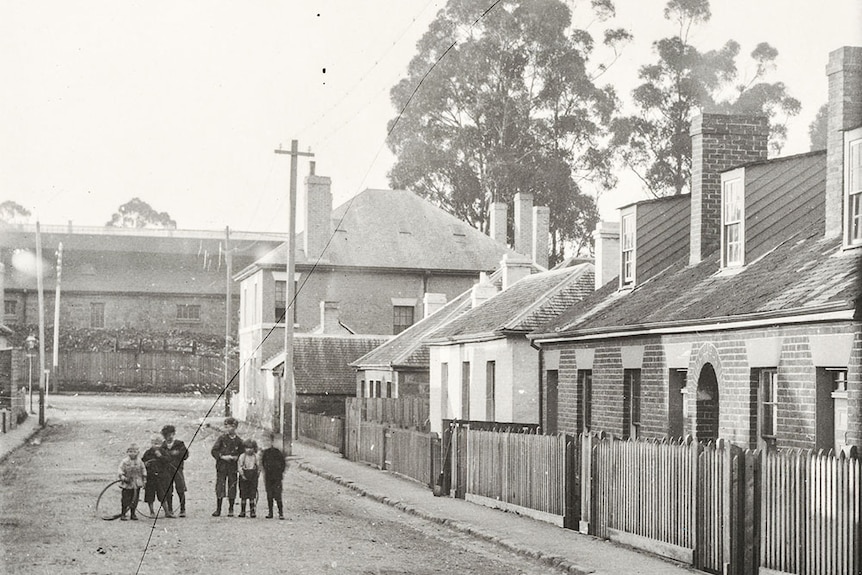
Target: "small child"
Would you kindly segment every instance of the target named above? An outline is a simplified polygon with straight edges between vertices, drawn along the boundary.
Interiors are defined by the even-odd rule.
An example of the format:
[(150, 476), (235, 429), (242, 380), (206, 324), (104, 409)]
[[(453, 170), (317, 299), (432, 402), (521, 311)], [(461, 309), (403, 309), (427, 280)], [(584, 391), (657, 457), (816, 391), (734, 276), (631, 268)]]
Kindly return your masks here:
[(244, 453), (239, 456), (238, 463), (239, 479), (240, 511), (238, 517), (246, 517), (246, 504), (248, 501), (249, 507), (249, 515), (252, 519), (256, 517), (256, 504), (258, 485), (258, 478), (260, 469), (257, 456), (257, 445), (253, 440), (248, 439), (243, 442)]
[(140, 488), (146, 486), (147, 472), (146, 467), (143, 462), (139, 459), (139, 451), (136, 444), (131, 444), (126, 451), (126, 456), (121, 462), (118, 469), (119, 478), (121, 482), (121, 513), (120, 520), (127, 521), (126, 514), (127, 509), (130, 513), (129, 519), (137, 521), (136, 508)]
[(148, 505), (150, 514), (155, 516), (154, 503), (157, 499), (160, 504), (164, 505), (164, 493), (163, 482), (165, 455), (161, 447), (162, 441), (160, 436), (153, 436), (151, 439), (151, 447), (144, 452), (140, 459), (145, 465), (148, 480), (145, 487), (144, 502)]
[(263, 450), (261, 454), (261, 464), (264, 474), (264, 480), (268, 506), (268, 513), (265, 518), (273, 518), (273, 501), (277, 504), (279, 519), (284, 520), (282, 494), (283, 475), (286, 469), (286, 463), (283, 453), (278, 448), (274, 446), (274, 435), (270, 434), (267, 439), (269, 447)]

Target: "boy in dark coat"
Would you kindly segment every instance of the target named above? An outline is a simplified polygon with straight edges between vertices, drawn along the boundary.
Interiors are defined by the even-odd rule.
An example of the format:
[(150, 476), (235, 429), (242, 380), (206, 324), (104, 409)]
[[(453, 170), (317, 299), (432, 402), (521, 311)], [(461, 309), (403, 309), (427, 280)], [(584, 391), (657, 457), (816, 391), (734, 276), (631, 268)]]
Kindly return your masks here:
[(166, 485), (170, 480), (166, 470), (166, 455), (161, 446), (161, 438), (158, 436), (153, 436), (151, 443), (151, 447), (145, 451), (141, 457), (141, 460), (146, 467), (148, 480), (145, 489), (144, 501), (148, 505), (150, 514), (155, 515), (154, 503), (157, 501), (161, 504), (165, 506), (165, 513), (167, 517), (171, 516), (170, 509), (165, 502), (166, 490)]
[[(164, 441), (161, 445), (166, 454), (166, 459), (168, 463), (165, 470), (170, 474), (169, 481), (169, 487), (167, 493), (170, 497), (169, 504), (169, 509), (173, 512), (172, 491), (176, 491), (180, 503), (179, 517), (186, 517), (186, 493), (187, 489), (184, 474), (184, 462), (188, 457), (188, 451), (184, 442), (175, 438), (176, 428), (172, 425), (165, 425), (161, 431)], [(173, 486), (173, 490), (169, 488)]]
[(217, 506), (212, 516), (217, 517), (221, 515), (223, 498), (227, 496), (229, 503), (228, 516), (232, 517), (234, 513), (234, 507), (237, 489), (237, 461), (239, 456), (243, 451), (243, 440), (236, 434), (238, 422), (233, 417), (229, 417), (224, 420), (225, 432), (216, 441), (211, 450), (211, 454), (216, 461), (216, 483), (215, 487), (217, 502)]
[(274, 446), (274, 435), (269, 435), (267, 443), (268, 447), (262, 451), (260, 458), (263, 471), (265, 488), (267, 496), (268, 510), (267, 518), (273, 518), (273, 501), (277, 504), (279, 519), (284, 520), (282, 495), (283, 475), (286, 469), (286, 463), (283, 453), (278, 448)]

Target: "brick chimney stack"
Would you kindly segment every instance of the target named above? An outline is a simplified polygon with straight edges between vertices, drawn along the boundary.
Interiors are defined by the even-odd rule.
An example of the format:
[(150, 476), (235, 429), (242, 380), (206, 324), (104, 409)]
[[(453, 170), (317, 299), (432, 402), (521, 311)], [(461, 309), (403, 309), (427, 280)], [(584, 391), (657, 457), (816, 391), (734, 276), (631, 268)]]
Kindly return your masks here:
[(331, 226), (332, 199), (331, 188), (331, 178), (320, 176), (314, 174), (314, 165), (312, 161), (309, 175), (305, 179), (306, 194), (305, 203), (305, 229), (303, 246), (306, 258), (313, 259), (320, 257), (332, 233)]
[(336, 334), (345, 332), (339, 323), (339, 315), (338, 302), (330, 301), (320, 301), (320, 321), (319, 332), (323, 334)]
[(471, 307), (475, 309), (479, 305), (497, 294), (497, 289), (490, 280), (486, 273), (482, 272), (478, 283), (474, 284), (471, 291)]
[(533, 262), (542, 267), (547, 269), (549, 262), (549, 225), (550, 211), (548, 207), (544, 206), (533, 207), (532, 222), (532, 248), (531, 253)]
[(845, 46), (830, 53), (826, 71), (828, 81), (827, 154), (826, 196), (825, 205), (825, 232), (827, 237), (833, 237), (841, 234), (843, 227), (844, 169), (844, 131), (862, 126), (862, 47), (853, 47)]
[(721, 215), (721, 172), (743, 164), (766, 159), (769, 129), (768, 118), (761, 116), (728, 115), (722, 114), (704, 114), (693, 118), (690, 133), (692, 139), (690, 264), (697, 264), (709, 254), (719, 248)]
[(597, 290), (613, 279), (618, 277), (620, 272), (620, 222), (600, 221), (593, 232), (595, 260), (594, 266), (595, 270), (595, 289)]
[(514, 197), (514, 250), (518, 253), (527, 256), (531, 256), (532, 252), (532, 226), (533, 224), (532, 203), (533, 198), (531, 194), (518, 192)]
[(490, 210), (490, 228), (489, 233), (490, 237), (501, 244), (508, 245), (507, 238), (507, 219), (508, 215), (507, 204), (504, 202), (492, 202)]
[(423, 299), (423, 318), (428, 317), (442, 308), (447, 302), (447, 297), (445, 293), (439, 293), (425, 292)]
[(522, 256), (510, 254), (505, 254), (502, 259), (500, 266), (502, 270), (502, 291), (506, 289), (521, 279), (530, 275), (532, 271), (532, 266), (531, 261), (527, 258)]

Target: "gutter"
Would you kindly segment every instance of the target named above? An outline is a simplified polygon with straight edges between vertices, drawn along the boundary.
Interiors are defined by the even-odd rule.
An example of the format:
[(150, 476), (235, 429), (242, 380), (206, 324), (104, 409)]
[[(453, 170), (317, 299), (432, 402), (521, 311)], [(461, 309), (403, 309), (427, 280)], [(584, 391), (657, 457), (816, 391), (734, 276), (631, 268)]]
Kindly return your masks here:
[(748, 314), (731, 319), (714, 318), (708, 323), (711, 318), (635, 325), (626, 327), (616, 326), (595, 329), (575, 330), (567, 332), (532, 334), (527, 336), (531, 341), (539, 344), (575, 340), (579, 341), (648, 335), (676, 334), (694, 332), (707, 332), (820, 322), (845, 321), (857, 319), (855, 306), (850, 302), (839, 302), (805, 310), (808, 313), (799, 313), (791, 316), (788, 311), (774, 312), (765, 312)]

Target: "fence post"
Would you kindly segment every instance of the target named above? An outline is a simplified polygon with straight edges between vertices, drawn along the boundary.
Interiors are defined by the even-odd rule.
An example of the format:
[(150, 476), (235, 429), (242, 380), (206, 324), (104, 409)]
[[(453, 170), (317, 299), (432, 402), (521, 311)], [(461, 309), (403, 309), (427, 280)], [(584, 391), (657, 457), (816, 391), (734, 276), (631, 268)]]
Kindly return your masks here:
[(580, 491), (581, 487), (578, 478), (578, 471), (580, 467), (580, 463), (577, 456), (578, 452), (577, 437), (569, 434), (565, 434), (564, 468), (565, 472), (564, 485), (565, 506), (564, 528), (578, 530), (579, 529), (580, 513)]
[(759, 451), (752, 452), (746, 449), (743, 454), (743, 477), (741, 489), (740, 535), (742, 547), (741, 552), (741, 574), (756, 573), (758, 569), (760, 529), (759, 516), (759, 487), (758, 483), (759, 473)]
[(595, 458), (593, 446), (593, 436), (587, 432), (580, 434), (580, 446), (581, 484), (580, 503), (581, 519), (579, 525), (579, 531), (584, 534), (589, 534), (591, 528), (593, 505), (594, 504), (592, 491), (594, 478), (593, 474), (595, 467)]

